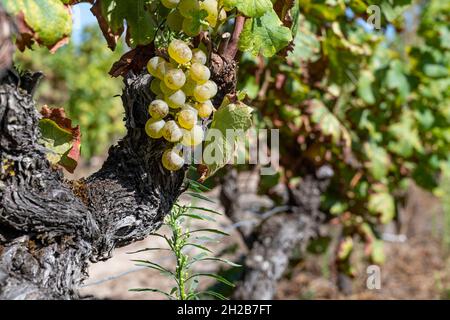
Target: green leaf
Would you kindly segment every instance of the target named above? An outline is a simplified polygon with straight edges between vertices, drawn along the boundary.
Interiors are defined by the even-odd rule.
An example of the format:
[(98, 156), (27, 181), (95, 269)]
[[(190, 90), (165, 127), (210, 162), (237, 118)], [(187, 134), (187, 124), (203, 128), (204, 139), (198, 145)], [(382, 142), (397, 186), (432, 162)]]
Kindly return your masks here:
[(213, 291), (202, 291), (197, 293), (198, 294), (203, 294), (212, 296), (217, 298), (221, 300), (230, 300), (221, 294)]
[(413, 154), (414, 150), (420, 153), (424, 151), (422, 144), (413, 114), (410, 112), (404, 112), (398, 122), (394, 123), (389, 127), (388, 131), (394, 138), (389, 142), (388, 147), (389, 150), (394, 153), (400, 155), (404, 157), (409, 157)]
[(366, 168), (368, 169), (370, 173), (376, 180), (380, 180), (386, 176), (391, 166), (391, 162), (388, 154), (385, 149), (373, 143), (364, 143), (364, 150), (367, 160), (365, 164)]
[(324, 135), (328, 135), (332, 137), (332, 141), (337, 144), (342, 140), (344, 141), (346, 146), (350, 148), (351, 140), (347, 130), (335, 116), (328, 109), (321, 101), (317, 100), (311, 100), (311, 109), (312, 113), (311, 118), (312, 122), (318, 124), (321, 130)]
[(97, 18), (100, 26), (111, 47), (114, 48), (118, 37), (121, 35), (124, 29), (124, 23), (126, 23), (127, 29), (127, 35), (126, 39), (129, 46), (133, 48), (139, 45), (145, 45), (151, 43), (154, 39), (158, 25), (157, 24), (155, 14), (149, 11), (146, 6), (147, 0), (103, 0), (99, 1), (100, 9), (97, 8), (98, 4), (96, 3), (93, 11)]
[(246, 16), (253, 18), (260, 17), (272, 9), (273, 7), (271, 0), (224, 0), (222, 5), (228, 9), (235, 7)]
[(261, 17), (257, 18), (248, 19), (245, 23), (239, 42), (239, 49), (242, 51), (249, 51), (256, 56), (261, 53), (263, 56), (270, 57), (274, 55), (289, 44), (292, 39), (292, 33), (290, 29), (283, 26), (278, 16), (274, 10), (271, 10)]
[(191, 209), (201, 210), (203, 211), (213, 213), (217, 215), (221, 215), (223, 214), (219, 212), (211, 209), (201, 207), (193, 206), (189, 206), (186, 208)]
[(192, 196), (192, 197), (200, 199), (211, 203), (215, 203), (214, 201), (207, 197), (198, 193), (192, 192), (187, 192), (184, 194), (188, 195)]
[(229, 234), (225, 232), (215, 229), (205, 228), (201, 228), (203, 229), (199, 229), (187, 232), (190, 234), (198, 232), (208, 232), (222, 235), (227, 236), (229, 236)]
[(409, 82), (404, 72), (402, 63), (398, 59), (391, 62), (389, 71), (387, 73), (386, 81), (388, 89), (397, 89), (402, 99), (406, 100), (410, 90)]
[(376, 184), (373, 188), (375, 192), (369, 196), (368, 206), (369, 212), (375, 215), (379, 215), (381, 223), (386, 224), (390, 222), (394, 218), (395, 214), (395, 204), (394, 199), (385, 186), (380, 184)]
[(374, 77), (372, 73), (369, 71), (365, 70), (361, 72), (361, 73), (358, 84), (358, 93), (359, 97), (363, 99), (367, 104), (373, 104), (375, 103), (375, 99), (372, 88), (372, 82), (374, 81)]
[(172, 300), (175, 298), (170, 295), (170, 294), (158, 289), (146, 288), (132, 288), (134, 289), (129, 289), (129, 291), (134, 292), (154, 292), (162, 294), (168, 298), (168, 299)]
[(60, 165), (70, 172), (73, 173), (78, 163), (80, 152), (81, 134), (78, 126), (72, 128), (71, 120), (65, 117), (63, 108), (53, 109), (44, 106), (41, 111), (43, 117), (39, 122), (42, 138), (41, 142), (49, 151), (47, 155), (48, 160), (55, 165)]
[(384, 264), (385, 260), (384, 247), (384, 243), (382, 240), (376, 239), (371, 245), (371, 253), (370, 257), (372, 262), (378, 265)]
[(221, 258), (211, 257), (207, 257), (205, 258), (195, 259), (188, 264), (189, 265), (191, 265), (197, 262), (206, 261), (213, 261), (222, 262), (227, 264), (233, 267), (242, 267), (242, 265), (237, 264), (229, 260)]
[(195, 274), (190, 276), (187, 280), (192, 279), (190, 278), (198, 277), (202, 276), (209, 277), (213, 278), (229, 286), (234, 287), (235, 287), (235, 285), (223, 277), (222, 276), (210, 273), (197, 273)]
[(196, 247), (196, 248), (207, 251), (207, 252), (211, 252), (212, 254), (212, 251), (206, 247), (198, 244), (192, 243), (187, 243), (183, 245), (183, 247), (190, 246)]
[(443, 66), (436, 64), (426, 64), (424, 67), (424, 72), (428, 77), (435, 78), (447, 77), (449, 74), (449, 72), (447, 68)]
[(72, 20), (70, 10), (59, 0), (0, 0), (8, 12), (24, 22), (28, 28), (20, 28), (20, 32), (22, 36), (18, 43), (18, 47), (22, 50), (26, 47), (30, 47), (34, 41), (54, 51), (67, 42), (72, 30)]
[(244, 133), (252, 126), (252, 118), (251, 114), (253, 109), (241, 102), (227, 104), (228, 99), (225, 97), (223, 105), (214, 114), (210, 129), (207, 134), (205, 141), (204, 156), (204, 163), (207, 167), (207, 172), (206, 177), (211, 176), (231, 160), (234, 151), (233, 147), (237, 138), (238, 137), (230, 135), (230, 133)]

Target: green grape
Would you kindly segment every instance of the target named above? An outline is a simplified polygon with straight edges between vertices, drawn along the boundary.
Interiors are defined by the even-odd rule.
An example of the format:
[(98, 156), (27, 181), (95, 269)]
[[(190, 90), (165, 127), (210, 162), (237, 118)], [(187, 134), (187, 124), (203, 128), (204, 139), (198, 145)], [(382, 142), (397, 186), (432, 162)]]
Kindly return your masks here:
[(160, 81), (160, 88), (164, 96), (165, 95), (170, 95), (174, 93), (174, 90), (173, 90), (168, 87), (167, 86), (164, 81)]
[(189, 71), (190, 71), (190, 77), (195, 81), (200, 84), (202, 84), (209, 80), (209, 79), (211, 75), (209, 68), (199, 63), (193, 63)]
[(162, 163), (164, 167), (165, 168), (170, 171), (176, 171), (182, 168), (184, 164), (184, 160), (177, 151), (176, 151), (172, 149), (165, 150), (162, 156)]
[(168, 71), (167, 71), (164, 77), (164, 82), (167, 87), (172, 90), (177, 90), (184, 86), (184, 85), (186, 81), (186, 77), (184, 73), (181, 69), (172, 69)]
[(196, 123), (197, 119), (197, 112), (195, 112), (187, 106), (187, 108), (183, 108), (177, 115), (177, 119), (178, 123), (181, 127), (189, 130), (193, 128), (193, 127)]
[(205, 65), (207, 61), (207, 57), (206, 55), (201, 49), (197, 48), (192, 50), (192, 58), (191, 62), (194, 63), (199, 63), (203, 65)]
[(183, 135), (181, 130), (174, 120), (169, 120), (171, 121), (167, 121), (162, 129), (162, 135), (167, 141), (171, 142), (175, 142), (179, 141), (182, 137), (182, 135)]
[(152, 138), (157, 139), (161, 138), (163, 134), (163, 129), (165, 125), (165, 121), (161, 119), (156, 119), (150, 118), (146, 123), (145, 127), (145, 131), (148, 136)]
[(206, 101), (201, 103), (197, 103), (196, 106), (196, 108), (198, 112), (198, 116), (201, 118), (209, 118), (211, 114), (214, 110), (214, 107), (211, 101), (209, 100)]
[(189, 72), (188, 71), (186, 75), (187, 77), (186, 82), (182, 89), (186, 95), (187, 96), (193, 96), (195, 87), (197, 86), (197, 83), (189, 76)]
[(218, 4), (217, 0), (205, 0), (200, 4), (200, 8), (204, 10), (209, 14), (206, 18), (211, 27), (215, 27), (217, 23), (218, 15)]
[(148, 61), (147, 68), (148, 72), (153, 76), (157, 78), (162, 79), (165, 73), (166, 66), (166, 62), (164, 58), (157, 56), (155, 56)]
[(181, 0), (177, 8), (182, 16), (186, 18), (188, 18), (192, 17), (192, 11), (197, 12), (195, 11), (199, 11), (200, 7), (199, 2), (198, 0)]
[(167, 8), (172, 9), (176, 7), (180, 1), (181, 0), (161, 0), (162, 5)]
[(158, 79), (156, 78), (152, 80), (150, 88), (153, 93), (158, 96), (158, 95), (162, 95), (163, 93), (160, 87), (160, 82), (162, 82)]
[(169, 106), (170, 107), (175, 109), (180, 107), (185, 104), (186, 100), (186, 96), (184, 92), (182, 90), (178, 90), (170, 94), (165, 96), (165, 100)]
[(148, 111), (152, 118), (157, 119), (161, 119), (167, 116), (169, 112), (169, 108), (167, 104), (167, 103), (162, 100), (153, 100), (150, 104), (148, 110)]
[(202, 28), (200, 24), (196, 23), (194, 23), (193, 19), (189, 18), (185, 18), (183, 21), (182, 26), (183, 32), (187, 35), (191, 37), (194, 37), (198, 35), (202, 30)]
[(166, 22), (167, 26), (172, 30), (170, 31), (178, 32), (182, 31), (182, 24), (183, 18), (179, 12), (178, 10), (173, 10), (168, 14)]
[(188, 45), (184, 42), (180, 40), (176, 39), (170, 43), (168, 48), (168, 52), (171, 58), (173, 58), (177, 63), (181, 64), (185, 64), (189, 62), (192, 58), (192, 52)]
[(204, 133), (202, 127), (198, 125), (194, 125), (192, 129), (190, 130), (184, 129), (182, 128), (181, 130), (183, 134), (182, 141), (181, 139), (181, 144), (188, 147), (195, 146), (196, 146), (202, 142), (204, 137)]
[(214, 97), (217, 93), (217, 86), (213, 81), (209, 80), (206, 83), (196, 86), (194, 90), (194, 98), (199, 102), (205, 102), (210, 99)]
[(189, 103), (185, 103), (182, 108), (183, 109), (188, 109), (192, 111), (197, 114), (198, 112), (196, 108)]

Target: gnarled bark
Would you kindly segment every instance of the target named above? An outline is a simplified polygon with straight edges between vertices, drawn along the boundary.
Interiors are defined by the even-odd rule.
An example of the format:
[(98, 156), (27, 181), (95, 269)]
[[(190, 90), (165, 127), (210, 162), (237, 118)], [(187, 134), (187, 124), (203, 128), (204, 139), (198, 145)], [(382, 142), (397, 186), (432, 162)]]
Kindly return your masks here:
[(24, 80), (37, 78), (32, 76), (19, 77), (10, 71), (0, 81), (0, 299), (69, 299), (78, 297), (76, 290), (80, 283), (86, 278), (87, 262), (108, 259), (114, 248), (142, 239), (159, 227), (165, 214), (169, 212), (173, 204), (182, 191), (185, 170), (172, 173), (162, 168), (160, 159), (165, 146), (164, 142), (150, 139), (145, 135), (144, 126), (148, 116), (146, 110), (151, 98), (149, 87), (151, 76), (145, 73), (138, 75), (130, 73), (125, 80), (125, 87), (122, 97), (124, 105), (127, 134), (117, 145), (110, 148), (108, 158), (101, 169), (90, 177), (74, 182), (65, 181), (60, 170), (52, 167), (45, 155), (46, 151), (39, 141), (40, 133), (38, 128), (39, 114), (32, 99), (33, 83)]
[[(332, 169), (328, 166), (322, 166), (317, 171), (313, 171), (305, 175), (298, 187), (294, 189), (288, 189), (290, 194), (290, 210), (271, 215), (265, 219), (260, 219), (259, 224), (247, 225), (239, 229), (250, 251), (246, 257), (243, 276), (232, 296), (236, 299), (273, 299), (276, 292), (277, 284), (286, 270), (295, 248), (305, 249), (309, 241), (317, 235), (318, 230), (324, 219), (324, 214), (319, 211), (320, 197), (326, 189), (333, 174)], [(239, 200), (239, 189), (236, 182), (236, 174), (232, 169), (227, 175), (222, 185), (221, 200), (225, 207), (226, 213), (233, 221), (247, 220), (250, 213)]]

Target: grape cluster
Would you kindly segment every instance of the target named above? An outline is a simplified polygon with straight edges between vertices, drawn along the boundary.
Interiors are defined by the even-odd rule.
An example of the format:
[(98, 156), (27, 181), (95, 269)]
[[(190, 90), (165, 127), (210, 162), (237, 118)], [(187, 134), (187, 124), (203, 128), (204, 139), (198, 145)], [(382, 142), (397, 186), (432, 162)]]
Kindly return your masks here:
[[(169, 14), (167, 18), (167, 25), (174, 31), (182, 31), (189, 36), (193, 37), (199, 34), (205, 27), (209, 26), (214, 28), (217, 24), (226, 20), (227, 15), (224, 9), (219, 9), (219, 5), (217, 0), (161, 0), (162, 5), (169, 9), (173, 9)], [(194, 21), (194, 17), (199, 15), (200, 10), (205, 10), (207, 14), (204, 24)]]
[[(210, 70), (206, 65), (207, 57), (203, 50), (197, 49), (191, 50), (186, 42), (179, 40), (174, 40), (169, 44), (168, 51), (170, 62), (159, 56), (151, 58), (147, 66), (148, 71), (154, 78), (151, 83), (151, 91), (156, 95), (156, 99), (151, 102), (148, 108), (150, 117), (145, 126), (145, 130), (148, 136), (155, 139), (163, 138), (172, 143), (192, 147), (201, 143), (204, 136), (203, 128), (198, 124), (198, 118), (203, 119), (209, 118), (214, 110), (211, 100), (216, 94), (218, 89), (216, 83), (210, 80)], [(185, 163), (180, 153), (181, 149), (180, 145), (165, 151), (162, 157), (163, 166), (167, 169), (173, 171), (179, 170)]]

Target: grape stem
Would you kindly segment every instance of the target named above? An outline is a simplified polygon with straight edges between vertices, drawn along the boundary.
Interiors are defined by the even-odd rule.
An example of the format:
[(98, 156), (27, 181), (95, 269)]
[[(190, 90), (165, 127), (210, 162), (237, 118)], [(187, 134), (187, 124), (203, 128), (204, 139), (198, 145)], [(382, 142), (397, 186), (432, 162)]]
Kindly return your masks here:
[(235, 58), (238, 51), (238, 45), (239, 39), (243, 29), (246, 19), (244, 16), (237, 16), (235, 20), (234, 30), (230, 40), (228, 42), (222, 49), (224, 51), (220, 52), (220, 54), (229, 61), (234, 59)]

